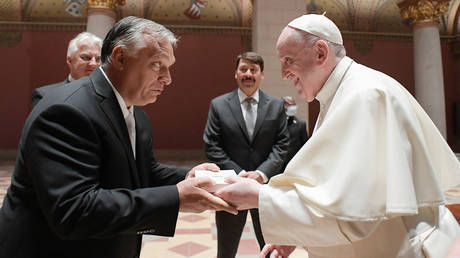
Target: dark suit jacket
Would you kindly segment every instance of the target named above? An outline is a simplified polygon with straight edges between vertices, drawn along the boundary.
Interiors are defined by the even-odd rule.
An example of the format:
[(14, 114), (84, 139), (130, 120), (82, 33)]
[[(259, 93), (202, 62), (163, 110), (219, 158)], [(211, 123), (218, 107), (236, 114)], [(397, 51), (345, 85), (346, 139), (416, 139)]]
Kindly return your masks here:
[(159, 164), (154, 158), (152, 152), (152, 131), (147, 116), (139, 107), (135, 107), (134, 113), (136, 122), (136, 159), (134, 159), (126, 126), (122, 113), (113, 91), (100, 70), (96, 69), (91, 75), (72, 82), (65, 87), (60, 87), (46, 95), (31, 112), (25, 124), (19, 145), (18, 156), (9, 189), (0, 212), (0, 257), (100, 257), (120, 258), (135, 257), (139, 255), (142, 233), (152, 233), (158, 235), (173, 236), (179, 209), (179, 198), (176, 183), (183, 179), (188, 169)]
[(53, 90), (61, 86), (65, 85), (70, 82), (68, 78), (67, 77), (64, 81), (53, 84), (48, 85), (37, 88), (32, 92), (31, 101), (31, 109), (34, 108), (34, 107), (38, 102), (40, 100), (47, 94)]
[(249, 139), (238, 96), (237, 90), (220, 96), (211, 101), (207, 122), (203, 137), (205, 145), (206, 156), (211, 162), (215, 162), (221, 169), (233, 169), (238, 173), (242, 170), (250, 171), (259, 170), (265, 173), (268, 179), (281, 172), (284, 160), (287, 153), (288, 145), (288, 134), (286, 126), (286, 118), (282, 100), (264, 93), (263, 91), (259, 90), (259, 99), (257, 117), (252, 140)]
[(289, 147), (287, 156), (284, 165), (283, 171), (289, 162), (300, 149), (307, 141), (309, 137), (306, 127), (306, 122), (294, 116), (290, 116), (292, 117), (288, 117), (287, 126), (289, 134)]

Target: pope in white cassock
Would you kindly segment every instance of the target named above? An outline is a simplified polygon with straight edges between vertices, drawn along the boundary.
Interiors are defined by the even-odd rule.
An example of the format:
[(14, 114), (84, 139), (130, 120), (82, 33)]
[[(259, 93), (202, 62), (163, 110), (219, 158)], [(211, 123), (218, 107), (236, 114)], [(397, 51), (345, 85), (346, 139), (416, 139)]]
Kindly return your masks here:
[(278, 57), (282, 65), (282, 77), (293, 81), (300, 95), (310, 103), (315, 97), (320, 103), (320, 113), (312, 136), (286, 167), (284, 173), (271, 179), (268, 185), (260, 185), (255, 181), (236, 177), (229, 180), (233, 183), (215, 193), (239, 209), (259, 208), (260, 218), (264, 238), (268, 244), (261, 253), (261, 257), (272, 250), (272, 257), (287, 257), (298, 246), (303, 246), (308, 252), (310, 257), (367, 257), (371, 258), (408, 257), (443, 257), (456, 236), (460, 234), (460, 228), (451, 213), (444, 205), (444, 192), (460, 184), (460, 163), (431, 120), (417, 102), (403, 86), (389, 76), (359, 64), (346, 56), (340, 31), (334, 23), (323, 15), (308, 14), (291, 21), (281, 34), (277, 44)]

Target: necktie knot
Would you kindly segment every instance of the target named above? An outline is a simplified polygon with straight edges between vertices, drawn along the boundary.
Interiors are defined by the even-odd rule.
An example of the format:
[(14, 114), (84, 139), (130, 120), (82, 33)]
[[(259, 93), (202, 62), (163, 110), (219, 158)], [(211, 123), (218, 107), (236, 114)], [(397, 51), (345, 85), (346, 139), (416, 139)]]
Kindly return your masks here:
[(251, 97), (247, 97), (245, 100), (245, 102), (249, 105), (255, 104), (256, 103), (255, 99)]

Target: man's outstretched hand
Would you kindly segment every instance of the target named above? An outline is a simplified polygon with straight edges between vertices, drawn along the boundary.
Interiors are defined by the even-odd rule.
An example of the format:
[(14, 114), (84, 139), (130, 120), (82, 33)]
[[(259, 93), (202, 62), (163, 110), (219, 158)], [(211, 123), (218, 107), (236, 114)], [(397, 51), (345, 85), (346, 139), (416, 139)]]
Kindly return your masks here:
[(192, 168), (187, 174), (186, 180), (187, 179), (195, 177), (195, 171), (198, 170), (207, 170), (217, 172), (221, 171), (220, 170), (220, 169), (216, 164), (212, 163), (202, 163)]
[(180, 206), (179, 210), (182, 212), (192, 212), (199, 213), (207, 210), (226, 211), (236, 215), (238, 212), (235, 207), (232, 206), (220, 198), (214, 195), (203, 189), (215, 185), (211, 178), (207, 177), (200, 177), (198, 178), (190, 178), (186, 180), (180, 182), (176, 185), (178, 189), (180, 201)]

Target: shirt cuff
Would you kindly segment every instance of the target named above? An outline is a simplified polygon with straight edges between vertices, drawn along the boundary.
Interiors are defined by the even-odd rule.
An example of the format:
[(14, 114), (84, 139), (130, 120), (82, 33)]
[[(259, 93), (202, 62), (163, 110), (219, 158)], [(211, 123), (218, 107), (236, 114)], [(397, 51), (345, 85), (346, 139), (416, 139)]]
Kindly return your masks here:
[(262, 171), (258, 170), (255, 171), (263, 178), (263, 183), (267, 183), (268, 182), (268, 178)]

